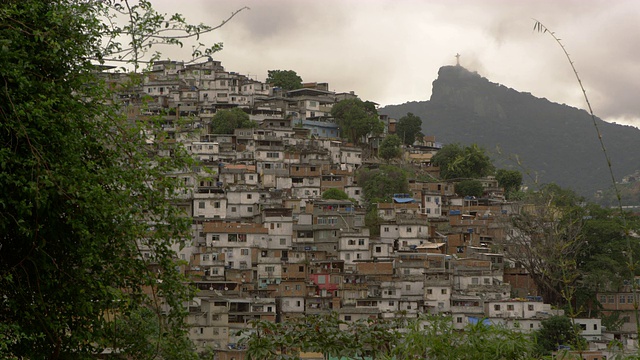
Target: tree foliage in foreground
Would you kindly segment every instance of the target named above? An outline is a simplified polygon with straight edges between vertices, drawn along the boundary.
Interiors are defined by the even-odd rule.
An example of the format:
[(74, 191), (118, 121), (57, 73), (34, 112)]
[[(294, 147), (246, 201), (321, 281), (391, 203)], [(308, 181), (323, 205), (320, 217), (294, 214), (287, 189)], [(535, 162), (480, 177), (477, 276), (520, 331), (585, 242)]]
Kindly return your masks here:
[[(165, 35), (178, 30), (187, 38), (212, 30), (204, 25), (190, 26), (178, 15), (168, 18), (155, 12), (149, 2), (143, 0), (130, 7), (118, 1), (59, 0), (55, 1), (9, 0), (0, 4), (0, 169), (0, 298), (0, 350), (3, 358), (45, 359), (94, 358), (106, 348), (116, 349), (121, 358), (191, 358), (195, 355), (186, 339), (183, 302), (193, 294), (176, 268), (175, 251), (189, 234), (190, 220), (171, 202), (173, 194), (179, 193), (180, 181), (166, 174), (193, 165), (184, 150), (167, 139), (159, 122), (132, 123), (124, 117), (125, 109), (105, 105), (107, 99), (113, 99), (91, 61), (130, 61), (137, 70), (140, 59), (153, 43), (179, 44), (179, 40)], [(141, 315), (155, 325), (125, 332), (125, 324), (137, 325)], [(116, 22), (102, 21), (115, 13), (126, 14), (128, 22), (119, 28)], [(215, 46), (203, 51), (196, 49), (194, 56), (209, 54), (220, 47)], [(131, 38), (127, 46), (116, 42), (121, 35)]]
[(247, 354), (250, 359), (270, 360), (299, 358), (302, 352), (320, 352), (326, 357), (348, 357), (354, 359), (376, 358), (381, 359), (418, 359), (426, 358), (436, 360), (455, 359), (468, 360), (485, 359), (532, 359), (533, 343), (528, 334), (496, 326), (491, 326), (481, 323), (467, 326), (464, 331), (454, 330), (451, 317), (427, 316), (417, 318), (365, 319), (350, 322), (342, 321), (336, 312), (331, 314), (307, 317), (276, 324), (268, 321), (256, 321), (252, 323), (252, 329), (245, 331), (240, 343), (247, 348)]

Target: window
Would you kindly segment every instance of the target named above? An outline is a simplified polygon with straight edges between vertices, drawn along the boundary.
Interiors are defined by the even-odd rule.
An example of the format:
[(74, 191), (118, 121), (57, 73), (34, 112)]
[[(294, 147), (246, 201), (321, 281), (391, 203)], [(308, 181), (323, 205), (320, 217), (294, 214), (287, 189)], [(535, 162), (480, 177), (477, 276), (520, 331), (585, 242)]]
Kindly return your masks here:
[(457, 317), (456, 320), (457, 323), (461, 323), (463, 322), (463, 318), (461, 317)]
[(295, 285), (295, 290), (299, 290), (297, 291), (301, 290), (301, 285)]
[(509, 311), (513, 311), (514, 309), (514, 305), (510, 304), (507, 305), (507, 310)]
[(441, 294), (446, 295), (447, 293), (447, 289), (441, 289)]
[(345, 321), (351, 321), (351, 319), (352, 319), (350, 315), (345, 315)]
[(632, 304), (634, 302), (633, 299), (633, 295), (628, 295), (627, 298), (627, 303)]
[(600, 295), (600, 303), (606, 303), (607, 298), (606, 295)]
[(490, 285), (491, 283), (491, 279), (489, 278), (485, 278), (484, 277), (483, 282), (486, 285)]
[(412, 232), (412, 227), (407, 227), (407, 232), (410, 233)]
[(407, 291), (411, 290), (411, 285), (407, 284), (405, 287), (405, 288)]
[(361, 245), (359, 246), (365, 245), (365, 239), (359, 239), (358, 241), (358, 245)]
[(348, 240), (348, 245), (355, 245), (355, 240), (351, 239)]
[(394, 306), (395, 302), (394, 304), (394, 301), (389, 301), (388, 305), (389, 303), (389, 306)]
[(266, 266), (265, 269), (265, 271), (269, 273), (270, 271), (271, 273), (274, 272), (275, 268), (274, 266)]
[(249, 249), (241, 249), (241, 255), (249, 255)]
[(499, 304), (495, 304), (494, 306), (494, 310), (496, 311), (500, 311), (500, 306)]
[(473, 279), (472, 277), (472, 284), (474, 285), (478, 285), (479, 283), (479, 279), (474, 277)]
[(626, 295), (620, 295), (619, 298), (619, 303), (624, 304), (626, 301)]
[(403, 271), (404, 275), (410, 275), (410, 269), (404, 269)]
[(430, 295), (431, 295), (433, 291), (431, 291), (433, 290), (429, 288), (428, 290), (427, 288), (427, 294)]
[(375, 252), (377, 253), (381, 253), (382, 251), (381, 247), (380, 246), (376, 246), (375, 248)]
[(281, 238), (279, 239), (280, 245), (286, 245), (286, 238)]
[(214, 201), (214, 208), (216, 208), (216, 209), (220, 208), (220, 202), (216, 201), (215, 203)]
[(220, 236), (219, 234), (215, 234), (213, 235), (212, 236), (212, 241), (218, 241), (220, 240)]
[(615, 297), (613, 295), (609, 295), (608, 298), (608, 302), (613, 304), (614, 302), (615, 304)]
[(279, 153), (277, 152), (267, 152), (267, 158), (279, 158)]
[(252, 194), (247, 194), (246, 197), (248, 199), (252, 199)]
[(389, 232), (389, 227), (384, 227), (384, 231), (383, 229), (384, 232)]
[(236, 210), (237, 212), (236, 207), (231, 207), (231, 212), (236, 212)]
[(204, 209), (205, 207), (205, 203), (204, 201), (200, 201), (199, 204), (199, 209)]
[(231, 242), (237, 242), (238, 240), (238, 235), (236, 234), (229, 234), (228, 237), (228, 241)]
[(304, 266), (299, 266), (299, 272), (304, 272)]
[(528, 310), (531, 311), (535, 310), (534, 309), (534, 305), (533, 304), (529, 304), (528, 306)]

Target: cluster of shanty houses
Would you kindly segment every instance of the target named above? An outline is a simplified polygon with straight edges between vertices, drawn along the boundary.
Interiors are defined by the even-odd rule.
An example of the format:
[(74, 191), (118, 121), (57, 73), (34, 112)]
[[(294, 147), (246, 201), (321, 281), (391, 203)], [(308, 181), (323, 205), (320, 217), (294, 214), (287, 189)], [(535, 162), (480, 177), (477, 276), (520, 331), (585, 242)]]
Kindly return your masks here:
[[(190, 336), (199, 349), (214, 348), (219, 359), (243, 359), (243, 351), (236, 346), (238, 330), (249, 328), (251, 319), (282, 321), (293, 318), (336, 312), (343, 321), (443, 313), (451, 316), (456, 328), (481, 319), (528, 331), (539, 329), (541, 320), (557, 313), (539, 297), (522, 269), (505, 268), (506, 260), (492, 245), (510, 235), (504, 218), (514, 211), (513, 204), (506, 202), (495, 178), (483, 179), (486, 197), (481, 199), (456, 197), (451, 183), (410, 181), (410, 193), (394, 195), (393, 202), (376, 204), (380, 218), (379, 235), (373, 236), (365, 226), (362, 192), (354, 173), (362, 166), (377, 166), (375, 155), (380, 138), (370, 137), (362, 147), (347, 143), (339, 138), (340, 129), (330, 116), (331, 105), (357, 95), (330, 91), (326, 83), (303, 84), (303, 88), (286, 92), (237, 73), (225, 71), (220, 62), (211, 60), (193, 65), (170, 61), (157, 62), (139, 87), (122, 93), (117, 101), (131, 104), (131, 116), (139, 118), (160, 114), (169, 138), (181, 143), (199, 162), (198, 166), (177, 174), (188, 188), (177, 205), (193, 218), (193, 238), (190, 245), (178, 251), (186, 275), (200, 291), (189, 307)], [(210, 122), (217, 110), (241, 107), (259, 124), (256, 128), (236, 129), (233, 134), (211, 134)], [(403, 161), (437, 177), (438, 168), (430, 166), (430, 158), (441, 146), (427, 136), (404, 150)], [(600, 319), (579, 319), (585, 337), (595, 342), (602, 339)], [(352, 200), (322, 200), (322, 192), (334, 188), (345, 191)], [(380, 114), (386, 133), (393, 133), (396, 121)], [(134, 105), (141, 97), (153, 100), (143, 108)], [(118, 83), (119, 75), (110, 75), (109, 82)]]

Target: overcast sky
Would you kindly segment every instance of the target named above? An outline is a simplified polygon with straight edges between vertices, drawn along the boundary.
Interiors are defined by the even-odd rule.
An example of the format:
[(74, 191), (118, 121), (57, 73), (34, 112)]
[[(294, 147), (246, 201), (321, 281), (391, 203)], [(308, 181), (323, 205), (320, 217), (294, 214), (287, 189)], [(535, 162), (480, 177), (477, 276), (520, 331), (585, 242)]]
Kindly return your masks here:
[[(386, 105), (428, 100), (440, 66), (456, 64), (455, 54), (459, 53), (461, 65), (494, 82), (556, 102), (586, 109), (584, 98), (562, 50), (549, 35), (533, 31), (534, 19), (539, 20), (559, 36), (570, 54), (581, 77), (596, 115), (608, 121), (640, 126), (640, 0), (459, 0), (315, 0), (151, 0), (157, 10), (163, 13), (182, 13), (190, 22), (217, 25), (234, 11), (244, 6), (250, 7), (224, 26), (201, 40), (224, 43), (224, 49), (214, 56), (226, 69), (248, 75), (263, 82), (269, 69), (294, 70), (307, 82), (328, 82), (330, 89), (339, 92), (353, 91), (363, 99)], [(165, 51), (172, 60), (190, 60), (188, 45), (183, 52)]]

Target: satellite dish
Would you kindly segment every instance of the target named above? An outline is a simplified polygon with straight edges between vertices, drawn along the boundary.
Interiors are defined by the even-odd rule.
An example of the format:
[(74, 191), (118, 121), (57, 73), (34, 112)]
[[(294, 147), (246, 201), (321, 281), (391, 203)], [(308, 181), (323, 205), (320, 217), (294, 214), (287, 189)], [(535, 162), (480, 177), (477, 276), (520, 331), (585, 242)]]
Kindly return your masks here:
[(225, 286), (224, 290), (226, 291), (229, 290), (228, 287)]

